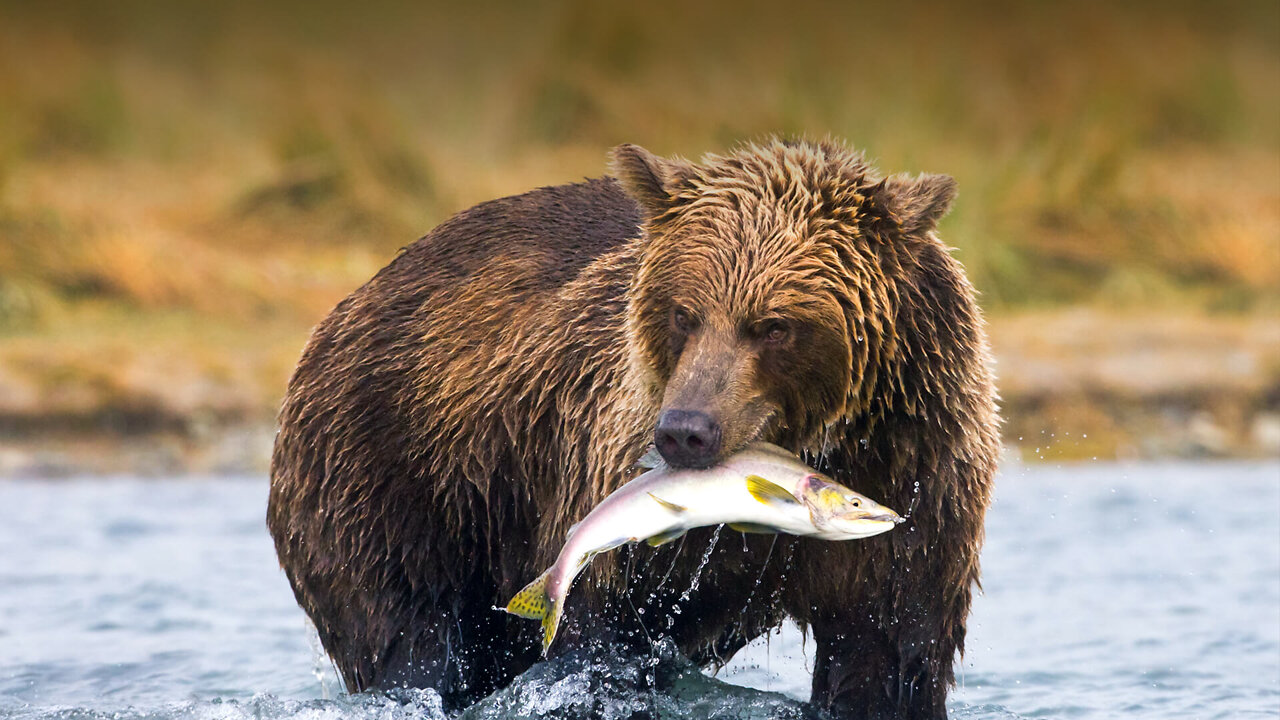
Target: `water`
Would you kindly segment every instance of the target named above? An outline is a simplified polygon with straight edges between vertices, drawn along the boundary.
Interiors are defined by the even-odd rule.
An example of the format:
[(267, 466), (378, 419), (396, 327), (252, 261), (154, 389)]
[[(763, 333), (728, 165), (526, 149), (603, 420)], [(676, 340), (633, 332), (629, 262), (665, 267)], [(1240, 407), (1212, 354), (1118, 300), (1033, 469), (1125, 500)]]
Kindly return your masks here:
[[(989, 517), (983, 595), (977, 599), (950, 713), (958, 718), (1231, 718), (1280, 716), (1280, 463), (1089, 465), (1068, 468), (1012, 467), (1004, 473)], [(266, 485), (261, 478), (212, 478), (162, 482), (122, 479), (57, 482), (0, 481), (0, 718), (122, 720), (336, 718), (443, 718), (433, 692), (345, 697), (327, 663), (318, 664), (304, 617), (295, 604), (263, 525)], [(592, 713), (617, 717), (655, 712), (668, 717), (805, 717), (812, 648), (793, 627), (746, 647), (715, 679), (703, 676), (661, 647), (645, 658), (574, 656), (536, 667), (507, 689), (467, 712), (467, 720)]]

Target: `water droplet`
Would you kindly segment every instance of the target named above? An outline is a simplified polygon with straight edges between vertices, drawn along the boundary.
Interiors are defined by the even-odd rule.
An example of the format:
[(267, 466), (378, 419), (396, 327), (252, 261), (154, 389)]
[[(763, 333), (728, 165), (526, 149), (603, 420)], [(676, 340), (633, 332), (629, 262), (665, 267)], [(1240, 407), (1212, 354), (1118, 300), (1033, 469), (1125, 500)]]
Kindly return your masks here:
[(710, 542), (701, 559), (694, 573), (690, 586), (680, 597), (681, 602), (688, 601), (692, 594), (699, 586), (702, 572), (708, 563), (718, 541), (723, 525), (717, 525), (713, 531)]

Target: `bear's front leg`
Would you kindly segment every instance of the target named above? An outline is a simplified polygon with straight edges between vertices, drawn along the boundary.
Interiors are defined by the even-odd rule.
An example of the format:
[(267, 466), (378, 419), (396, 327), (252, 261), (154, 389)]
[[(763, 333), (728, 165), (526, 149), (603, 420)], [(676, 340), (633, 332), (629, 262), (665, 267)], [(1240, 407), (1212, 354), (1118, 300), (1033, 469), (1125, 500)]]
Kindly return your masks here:
[[(811, 702), (835, 718), (932, 720), (946, 717), (946, 697), (953, 678), (953, 664), (958, 649), (962, 647), (971, 595), (971, 575), (946, 574), (948, 569), (976, 567), (971, 550), (936, 547), (926, 554), (909, 550), (910, 544), (874, 539), (848, 546), (808, 545), (804, 559), (797, 558), (797, 564), (812, 574), (808, 597), (796, 596), (792, 614), (809, 627), (817, 643)], [(821, 588), (817, 578), (826, 578), (829, 584)]]
[(912, 643), (893, 627), (886, 628), (880, 619), (865, 615), (860, 618), (841, 612), (813, 622), (811, 629), (816, 641), (816, 654), (811, 697), (811, 703), (838, 720), (851, 719), (864, 720), (901, 719), (922, 720), (946, 717), (945, 702), (950, 676), (950, 651), (937, 645)]

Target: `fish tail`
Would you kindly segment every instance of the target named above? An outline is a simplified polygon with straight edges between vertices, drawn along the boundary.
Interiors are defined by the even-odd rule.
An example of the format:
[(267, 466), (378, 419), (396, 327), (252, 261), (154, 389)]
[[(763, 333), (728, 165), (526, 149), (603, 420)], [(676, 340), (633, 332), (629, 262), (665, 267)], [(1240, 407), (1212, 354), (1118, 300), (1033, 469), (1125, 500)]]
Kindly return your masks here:
[(536, 579), (521, 590), (512, 598), (505, 608), (506, 612), (525, 618), (541, 620), (543, 634), (542, 648), (544, 657), (556, 634), (562, 613), (562, 603), (557, 599), (550, 596), (547, 588), (552, 570), (548, 569)]
[(522, 589), (510, 600), (505, 609), (506, 612), (525, 618), (541, 620), (545, 618), (550, 606), (550, 600), (547, 593), (547, 589), (550, 573), (550, 568)]
[(545, 657), (556, 634), (561, 619), (563, 604), (558, 599), (552, 598), (548, 598), (548, 610), (542, 619), (543, 639), (542, 650), (544, 658)]

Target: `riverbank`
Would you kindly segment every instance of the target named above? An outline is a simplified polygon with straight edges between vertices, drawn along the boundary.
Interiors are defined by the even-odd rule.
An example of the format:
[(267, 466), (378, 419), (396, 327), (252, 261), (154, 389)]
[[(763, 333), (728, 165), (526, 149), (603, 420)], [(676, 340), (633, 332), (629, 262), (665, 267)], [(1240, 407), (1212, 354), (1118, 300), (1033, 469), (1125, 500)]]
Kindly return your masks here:
[(269, 454), (275, 411), (311, 326), (417, 236), (475, 203), (606, 173), (608, 149), (626, 141), (693, 159), (771, 135), (844, 138), (886, 173), (946, 172), (961, 190), (938, 230), (965, 268), (991, 318), (1010, 448), (1032, 460), (1202, 455), (1231, 457), (1279, 452), (1280, 196), (1277, 5), (1260, 0), (1226, 4), (1111, 3), (960, 6), (953, 3), (729, 5), (615, 7), (606, 3), (513, 4), (501, 13), (428, 3), (349, 7), (309, 3), (216, 3), (195, 13), (183, 4), (72, 2), (0, 4), (0, 437), (0, 474), (262, 472)]
[[(208, 322), (197, 326), (151, 318), (145, 327), (115, 326), (108, 332), (76, 334), (73, 342), (15, 338), (0, 348), (0, 476), (52, 477), (111, 474), (147, 475), (261, 473), (267, 469), (274, 432), (274, 414), (308, 330), (295, 323), (241, 333)], [(1005, 416), (1004, 439), (1009, 450), (1027, 462), (1204, 457), (1275, 457), (1280, 454), (1280, 319), (1270, 315), (1145, 314), (1116, 316), (1088, 308), (1006, 314), (993, 319), (990, 328)]]
[(1110, 315), (1097, 311), (1080, 309), (997, 318), (990, 325), (1005, 419), (1004, 442), (1028, 461), (1226, 457), (1274, 457), (1280, 454), (1280, 320), (1271, 315), (1244, 317), (1197, 315)]

